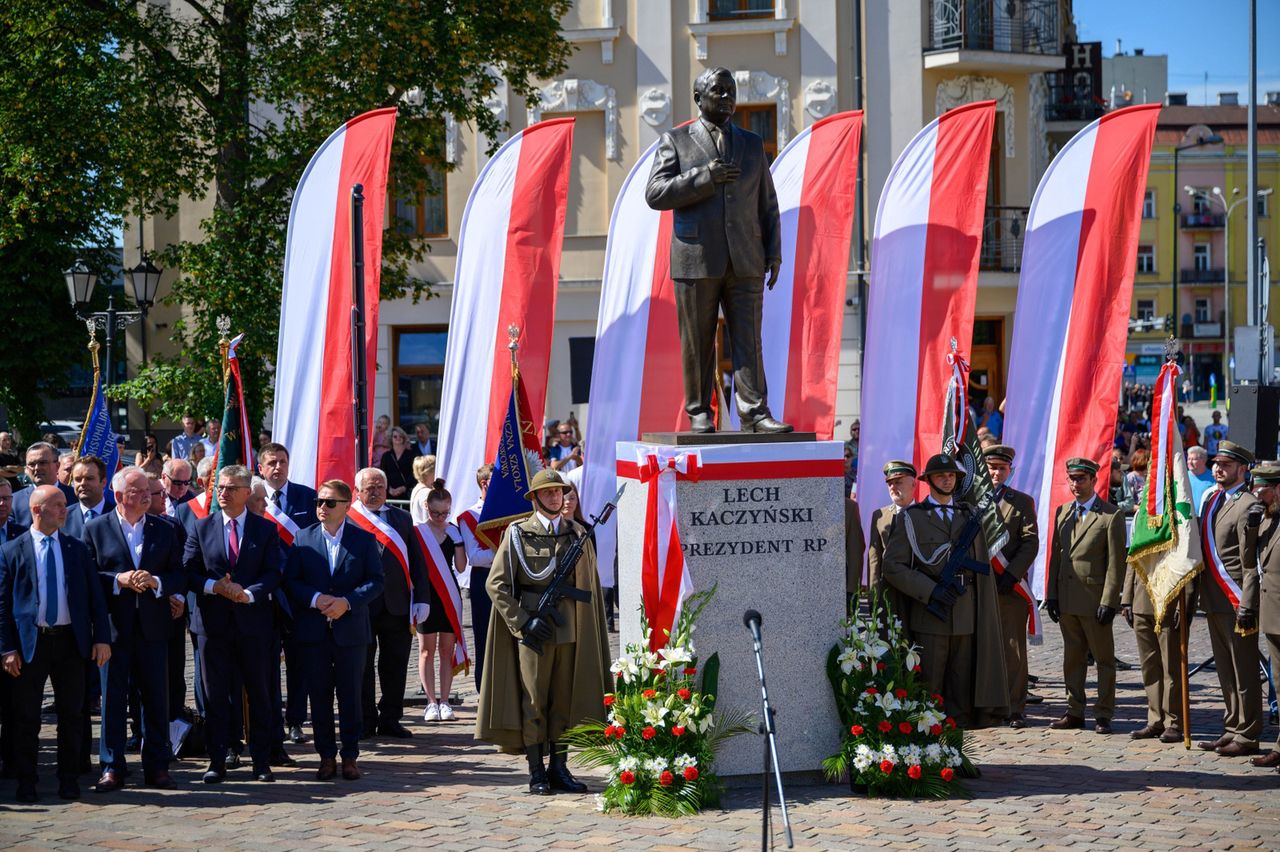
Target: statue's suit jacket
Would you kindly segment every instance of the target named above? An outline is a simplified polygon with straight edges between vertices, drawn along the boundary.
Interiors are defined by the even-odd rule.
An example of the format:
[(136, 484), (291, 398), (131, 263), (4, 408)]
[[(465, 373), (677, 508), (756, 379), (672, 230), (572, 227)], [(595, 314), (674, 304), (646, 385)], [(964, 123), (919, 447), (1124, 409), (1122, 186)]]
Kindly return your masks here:
[(719, 279), (729, 271), (730, 260), (735, 277), (763, 277), (770, 262), (781, 259), (779, 208), (761, 137), (728, 122), (726, 126), (726, 151), (723, 159), (734, 163), (742, 170), (737, 180), (717, 185), (711, 179), (710, 164), (719, 156), (713, 139), (702, 118), (662, 134), (646, 190), (646, 201), (652, 209), (673, 211), (673, 232), (671, 244), (671, 275), (673, 279)]

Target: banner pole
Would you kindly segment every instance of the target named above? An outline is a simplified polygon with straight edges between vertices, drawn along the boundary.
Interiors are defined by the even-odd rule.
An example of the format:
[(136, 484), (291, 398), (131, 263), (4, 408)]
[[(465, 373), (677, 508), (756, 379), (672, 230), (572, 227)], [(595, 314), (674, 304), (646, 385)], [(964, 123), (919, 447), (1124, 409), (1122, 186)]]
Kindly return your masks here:
[(1179, 613), (1179, 642), (1181, 654), (1180, 665), (1182, 684), (1182, 694), (1181, 698), (1184, 748), (1189, 751), (1191, 747), (1191, 731), (1189, 687), (1188, 653), (1189, 637), (1188, 626), (1187, 597), (1185, 592), (1180, 592), (1178, 601)]
[(357, 470), (369, 464), (368, 405), (367, 371), (365, 339), (365, 297), (364, 286), (365, 274), (363, 208), (364, 201), (362, 184), (356, 183), (351, 190), (351, 218), (352, 278), (353, 298), (351, 339), (353, 360), (354, 401)]

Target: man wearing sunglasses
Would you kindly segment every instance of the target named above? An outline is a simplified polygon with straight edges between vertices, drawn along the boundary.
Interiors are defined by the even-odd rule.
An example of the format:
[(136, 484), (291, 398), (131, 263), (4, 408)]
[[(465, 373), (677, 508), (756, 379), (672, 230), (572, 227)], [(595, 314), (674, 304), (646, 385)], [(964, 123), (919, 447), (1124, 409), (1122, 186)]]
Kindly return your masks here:
[(315, 778), (326, 782), (337, 775), (338, 744), (335, 737), (333, 706), (336, 692), (340, 718), (342, 778), (356, 781), (362, 776), (356, 764), (362, 727), (362, 683), (368, 645), (373, 640), (368, 605), (384, 591), (384, 577), (376, 537), (346, 520), (352, 497), (350, 486), (340, 480), (329, 480), (321, 485), (314, 503), (320, 523), (300, 532), (288, 554), (285, 584), (294, 617), (294, 640), (299, 644), (311, 701), (313, 738), (322, 763)]
[(56, 485), (66, 498), (67, 505), (72, 505), (77, 499), (72, 488), (57, 481), (59, 456), (56, 448), (45, 442), (35, 442), (28, 447), (25, 458), (25, 472), (31, 484), (14, 493), (11, 513), (14, 520), (18, 523), (29, 527), (32, 523), (32, 516), (30, 510), (30, 499), (36, 488), (45, 485)]
[(192, 466), (187, 460), (174, 458), (164, 464), (161, 480), (165, 488), (166, 500), (166, 514), (171, 517), (176, 517), (178, 507), (196, 496), (192, 487), (194, 479)]
[(231, 713), (240, 711), (239, 690), (232, 690), (233, 672), (238, 671), (249, 700), (250, 720), (249, 741), (255, 780), (275, 781), (268, 762), (273, 739), (269, 682), (271, 667), (268, 653), (274, 629), (271, 593), (279, 587), (283, 574), (283, 556), (278, 534), (273, 523), (247, 510), (252, 474), (242, 465), (230, 465), (219, 471), (215, 493), (219, 510), (195, 522), (195, 534), (187, 538), (182, 562), (192, 594), (191, 630), (196, 636), (206, 699), (206, 740), (211, 762), (202, 779), (209, 785), (225, 780)]

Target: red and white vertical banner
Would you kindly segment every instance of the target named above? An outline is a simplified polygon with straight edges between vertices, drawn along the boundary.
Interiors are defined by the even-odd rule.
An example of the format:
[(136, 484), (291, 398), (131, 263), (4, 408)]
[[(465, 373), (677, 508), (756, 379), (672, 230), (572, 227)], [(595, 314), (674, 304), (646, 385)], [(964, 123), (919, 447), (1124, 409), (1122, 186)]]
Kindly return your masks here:
[(518, 326), (522, 386), (538, 421), (544, 411), (567, 200), (574, 120), (567, 118), (542, 121), (513, 135), (486, 164), (470, 192), (459, 233), (439, 423), (440, 472), (452, 491), (455, 505), (468, 506), (480, 496), (474, 475), (478, 467), (495, 459), (512, 388), (508, 327)]
[(920, 471), (928, 457), (941, 451), (947, 392), (953, 371), (944, 358), (955, 340), (960, 351), (970, 351), (991, 141), (995, 116), (994, 101), (983, 101), (951, 109), (922, 129), (897, 159), (881, 194), (872, 244), (869, 296), (864, 353), (858, 479), (861, 494), (879, 479), (883, 464), (894, 459), (910, 459)]
[(375, 377), (382, 239), (389, 163), (397, 109), (390, 107), (356, 116), (334, 132), (314, 154), (295, 191), (289, 217), (275, 381), (272, 435), (290, 449), (290, 479), (311, 486), (334, 477), (350, 481), (357, 467), (353, 397), (351, 307), (353, 302), (352, 263), (351, 189), (356, 184), (363, 184), (364, 206), (364, 279), (368, 381), (371, 387)]
[(765, 291), (761, 334), (764, 365), (772, 410), (798, 430), (816, 432), (819, 439), (828, 440), (833, 436), (840, 347), (847, 287), (859, 149), (863, 112), (857, 111), (834, 114), (807, 127), (779, 154), (771, 168), (781, 216), (782, 263), (775, 288)]
[[(1017, 449), (1019, 460), (1011, 484), (1035, 497), (1041, 530), (1050, 530), (1055, 508), (1071, 498), (1063, 465), (1069, 457), (1094, 459), (1102, 470), (1098, 485), (1105, 490), (1120, 394), (1142, 203), (1160, 105), (1141, 105), (1111, 112), (1082, 130), (1061, 149), (1042, 178), (1028, 216), (1010, 358), (1003, 440)], [(1040, 555), (1031, 570), (1032, 588), (1042, 600), (1045, 592), (1045, 553), (1051, 536), (1042, 535)]]

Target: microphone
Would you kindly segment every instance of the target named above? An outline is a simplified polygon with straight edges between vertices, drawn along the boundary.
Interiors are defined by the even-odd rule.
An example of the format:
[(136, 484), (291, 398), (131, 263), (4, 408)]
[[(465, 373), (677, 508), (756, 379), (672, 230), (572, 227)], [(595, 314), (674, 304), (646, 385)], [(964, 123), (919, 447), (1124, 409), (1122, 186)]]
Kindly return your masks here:
[(752, 635), (754, 640), (758, 643), (761, 641), (761, 628), (762, 616), (757, 610), (749, 609), (744, 613), (743, 622)]

